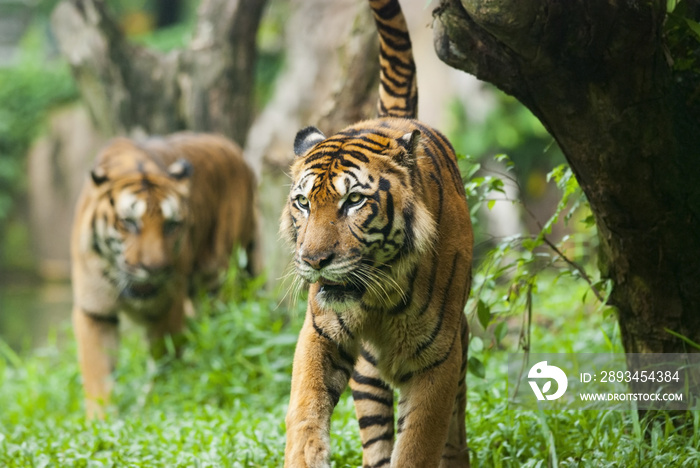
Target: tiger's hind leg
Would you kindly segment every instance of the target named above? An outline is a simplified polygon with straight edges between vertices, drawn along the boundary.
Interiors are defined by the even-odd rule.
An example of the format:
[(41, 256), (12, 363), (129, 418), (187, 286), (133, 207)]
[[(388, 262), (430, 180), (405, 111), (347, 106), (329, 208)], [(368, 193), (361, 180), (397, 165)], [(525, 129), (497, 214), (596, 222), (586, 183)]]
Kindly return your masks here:
[(349, 383), (351, 388), (359, 424), (363, 451), (363, 467), (381, 467), (390, 465), (394, 438), (393, 391), (389, 385), (381, 379), (370, 355), (363, 351), (356, 363), (352, 377)]
[(462, 315), (461, 320), (461, 327), (462, 361), (460, 370), (456, 396), (450, 422), (450, 426), (448, 435), (448, 439), (443, 452), (440, 468), (464, 468), (470, 466), (466, 435), (465, 421), (466, 413), (466, 378), (468, 351), (468, 342), (469, 334), (466, 316)]

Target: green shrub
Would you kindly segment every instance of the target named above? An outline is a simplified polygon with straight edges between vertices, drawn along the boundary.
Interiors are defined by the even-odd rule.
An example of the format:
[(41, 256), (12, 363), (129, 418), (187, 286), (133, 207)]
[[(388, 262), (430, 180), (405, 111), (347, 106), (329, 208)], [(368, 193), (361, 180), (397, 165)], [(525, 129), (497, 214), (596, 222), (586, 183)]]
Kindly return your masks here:
[(66, 64), (60, 61), (47, 60), (41, 48), (38, 32), (34, 31), (24, 40), (17, 65), (0, 69), (0, 225), (8, 218), (12, 211), (16, 198), (24, 193), (26, 181), (26, 155), (32, 141), (40, 130), (46, 114), (52, 107), (77, 98), (77, 92)]
[[(23, 41), (18, 62), (15, 66), (0, 69), (0, 268), (9, 263), (17, 264), (13, 266), (26, 268), (22, 253), (26, 251), (26, 226), (15, 219), (18, 210), (26, 206), (27, 154), (31, 144), (40, 131), (49, 110), (53, 107), (77, 98), (77, 92), (67, 66), (61, 61), (47, 59), (42, 47), (38, 30), (32, 30)], [(18, 244), (16, 233), (20, 233), (20, 241)]]

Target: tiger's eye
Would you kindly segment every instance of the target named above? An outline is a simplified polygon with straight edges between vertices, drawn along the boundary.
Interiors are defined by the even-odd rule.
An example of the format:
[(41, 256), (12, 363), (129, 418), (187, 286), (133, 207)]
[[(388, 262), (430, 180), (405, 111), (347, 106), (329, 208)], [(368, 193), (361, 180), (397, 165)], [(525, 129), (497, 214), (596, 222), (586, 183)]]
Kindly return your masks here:
[(164, 221), (163, 226), (163, 232), (167, 235), (172, 234), (177, 231), (182, 224), (182, 221), (174, 219), (170, 219), (172, 220), (168, 220)]
[(296, 198), (296, 203), (297, 201), (298, 205), (304, 208), (307, 208), (309, 204), (308, 198), (303, 195), (298, 195)]
[(134, 233), (138, 233), (140, 229), (138, 223), (135, 219), (127, 217), (121, 217), (123, 218), (119, 218), (119, 222), (123, 228), (124, 229), (129, 232)]
[(353, 193), (352, 193), (348, 196), (347, 201), (349, 204), (354, 205), (360, 203), (363, 199), (364, 197), (360, 194), (356, 192), (355, 192)]

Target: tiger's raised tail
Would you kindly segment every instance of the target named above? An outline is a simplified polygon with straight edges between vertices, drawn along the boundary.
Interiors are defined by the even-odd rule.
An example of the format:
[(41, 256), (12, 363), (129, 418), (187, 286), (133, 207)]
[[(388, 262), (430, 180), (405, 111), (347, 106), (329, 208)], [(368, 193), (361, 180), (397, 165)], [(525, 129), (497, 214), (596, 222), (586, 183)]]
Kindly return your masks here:
[(417, 93), (416, 70), (412, 52), (412, 47), (405, 19), (400, 6), (398, 0), (369, 0), (379, 34), (380, 80), (378, 111), (379, 117), (392, 117), (417, 118)]

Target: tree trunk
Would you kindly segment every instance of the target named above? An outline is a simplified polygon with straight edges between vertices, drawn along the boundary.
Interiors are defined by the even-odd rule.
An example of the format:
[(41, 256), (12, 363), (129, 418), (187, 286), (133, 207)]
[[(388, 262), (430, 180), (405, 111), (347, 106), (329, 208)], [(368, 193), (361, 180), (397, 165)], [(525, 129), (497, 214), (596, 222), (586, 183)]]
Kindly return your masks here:
[(109, 135), (164, 134), (183, 129), (222, 133), (243, 146), (253, 115), (254, 66), (256, 57), (255, 38), (266, 0), (241, 0), (233, 1), (203, 0), (199, 8), (197, 25), (192, 40), (186, 48), (166, 53), (160, 53), (129, 42), (122, 33), (103, 0), (63, 0), (54, 11), (52, 24), (63, 54), (70, 64), (83, 97), (102, 133)]
[[(627, 352), (683, 352), (687, 345), (668, 330), (700, 343), (700, 139), (700, 81), (697, 73), (687, 73), (671, 65), (670, 51), (677, 52), (664, 32), (667, 1), (629, 2), (572, 0), (565, 2), (554, 0), (443, 0), (434, 14), (436, 19), (435, 42), (437, 53), (444, 62), (494, 84), (521, 101), (539, 118), (563, 150), (594, 213), (600, 239), (600, 266), (602, 275), (614, 282), (609, 302), (618, 309), (623, 343)], [(690, 54), (698, 54), (700, 42), (690, 40)]]

